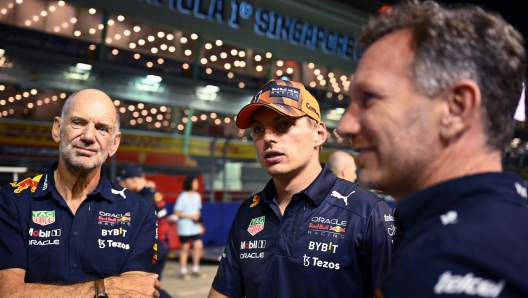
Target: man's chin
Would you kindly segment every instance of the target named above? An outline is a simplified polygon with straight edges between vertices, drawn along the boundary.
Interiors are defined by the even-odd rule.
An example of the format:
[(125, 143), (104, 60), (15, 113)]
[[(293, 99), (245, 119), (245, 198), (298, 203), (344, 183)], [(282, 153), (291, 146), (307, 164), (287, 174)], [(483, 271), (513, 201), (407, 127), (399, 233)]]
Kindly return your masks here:
[(364, 187), (368, 189), (373, 189), (380, 190), (385, 188), (383, 183), (379, 177), (374, 177), (376, 176), (372, 175), (374, 173), (369, 173), (365, 170), (361, 170), (359, 174), (359, 178), (360, 184)]
[(92, 157), (87, 157), (77, 156), (67, 161), (71, 166), (87, 171), (91, 171), (96, 169), (101, 166), (104, 162), (104, 158), (102, 161), (96, 159)]

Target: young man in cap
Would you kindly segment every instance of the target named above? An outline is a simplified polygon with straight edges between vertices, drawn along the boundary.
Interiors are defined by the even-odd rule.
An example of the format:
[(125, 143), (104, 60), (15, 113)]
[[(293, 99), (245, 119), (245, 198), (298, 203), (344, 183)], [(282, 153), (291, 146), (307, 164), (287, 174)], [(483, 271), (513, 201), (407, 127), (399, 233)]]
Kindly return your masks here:
[(352, 100), (338, 127), (338, 134), (351, 139), (355, 151), (360, 153), (357, 159), (362, 185), (383, 190), (394, 196), (398, 205), (395, 215), (398, 231), (395, 239), (393, 260), (389, 271), (381, 283), (380, 297), (528, 297), (528, 224), (527, 193), (524, 181), (513, 173), (502, 173), (501, 158), (512, 137), (515, 124), (513, 116), (522, 91), (526, 58), (523, 37), (499, 15), (474, 6), (446, 9), (431, 1), (409, 3), (390, 9), (371, 20), (363, 30), (360, 43), (368, 47), (358, 66), (350, 87)]
[(328, 168), (319, 164), (319, 153), (326, 138), (326, 126), (321, 120), (318, 102), (300, 83), (288, 81), (271, 81), (262, 87), (246, 106), (239, 112), (236, 122), (240, 129), (251, 128), (254, 146), (261, 166), (272, 178), (263, 190), (242, 204), (233, 223), (219, 269), (208, 297), (372, 297), (375, 284), (386, 268), (390, 257), (392, 235), (395, 231), (391, 210), (386, 203), (370, 192), (351, 182), (337, 178)]
[[(147, 201), (155, 203), (158, 221), (157, 230), (158, 228), (157, 251), (157, 273), (160, 281), (162, 276), (163, 270), (169, 255), (170, 247), (168, 237), (169, 226), (168, 221), (168, 214), (162, 194), (158, 190), (153, 187), (151, 187), (146, 178), (141, 167), (136, 165), (129, 165), (120, 171), (116, 178), (117, 182), (122, 186), (131, 191), (136, 193)], [(160, 298), (172, 297), (167, 292), (159, 288)]]
[(52, 137), (59, 145), (59, 161), (53, 165), (47, 173), (2, 187), (0, 193), (0, 297), (159, 297), (156, 270), (156, 219), (154, 203), (145, 200), (109, 180), (102, 169), (102, 165), (106, 159), (116, 153), (120, 142), (119, 115), (111, 99), (103, 92), (93, 89), (86, 89), (73, 94), (65, 101), (60, 117), (55, 117), (52, 129)]

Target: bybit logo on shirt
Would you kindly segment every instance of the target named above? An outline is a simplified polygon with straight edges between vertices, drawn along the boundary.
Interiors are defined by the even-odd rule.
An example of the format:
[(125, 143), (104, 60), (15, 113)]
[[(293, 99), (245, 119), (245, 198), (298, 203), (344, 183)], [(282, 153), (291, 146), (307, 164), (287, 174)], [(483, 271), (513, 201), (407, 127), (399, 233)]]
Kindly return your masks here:
[(313, 241), (311, 241), (310, 240), (308, 249), (311, 250), (313, 250), (325, 252), (330, 252), (335, 253), (337, 248), (338, 248), (338, 245), (333, 244), (332, 242), (326, 243), (317, 242)]
[(127, 230), (123, 229), (124, 228), (120, 228), (118, 229), (112, 229), (106, 230), (108, 229), (102, 229), (101, 231), (101, 235), (104, 236), (116, 236), (121, 235), (124, 237), (126, 236)]

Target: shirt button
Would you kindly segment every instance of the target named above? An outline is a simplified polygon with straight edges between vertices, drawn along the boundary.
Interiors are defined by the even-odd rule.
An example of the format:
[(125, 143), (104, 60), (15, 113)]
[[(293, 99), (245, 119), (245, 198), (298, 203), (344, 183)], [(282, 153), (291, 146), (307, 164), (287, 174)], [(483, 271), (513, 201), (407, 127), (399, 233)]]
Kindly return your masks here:
[(281, 238), (283, 238), (287, 235), (284, 233), (282, 233), (280, 234)]
[(76, 262), (75, 264), (74, 262), (73, 267), (76, 268), (77, 266)]
[(76, 236), (79, 234), (77, 233), (79, 232), (75, 231), (72, 233)]

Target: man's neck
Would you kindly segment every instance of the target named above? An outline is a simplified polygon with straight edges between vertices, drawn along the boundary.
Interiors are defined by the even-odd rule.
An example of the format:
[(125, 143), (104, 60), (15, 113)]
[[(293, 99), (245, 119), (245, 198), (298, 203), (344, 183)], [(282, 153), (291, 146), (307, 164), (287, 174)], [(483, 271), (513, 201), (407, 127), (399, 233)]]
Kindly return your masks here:
[(420, 176), (420, 180), (415, 184), (415, 188), (412, 192), (398, 195), (398, 194), (393, 195), (397, 201), (410, 194), (424, 189), (442, 182), (461, 177), (471, 175), (488, 172), (498, 172), (502, 171), (501, 155), (500, 151), (490, 149), (482, 142), (480, 143), (473, 140), (463, 142), (458, 142), (447, 147), (433, 160), (430, 163)]
[(54, 172), (55, 187), (61, 195), (74, 214), (79, 206), (89, 193), (91, 193), (97, 186), (101, 177), (100, 176), (100, 167), (90, 171), (88, 171), (66, 165), (64, 161), (60, 160), (57, 168)]
[(293, 195), (307, 188), (317, 177), (320, 173), (322, 169), (321, 165), (317, 161), (302, 169), (300, 173), (294, 174), (290, 177), (280, 176), (282, 177), (273, 177), (273, 180), (276, 192), (276, 196), (277, 202), (282, 214), (290, 202)]

